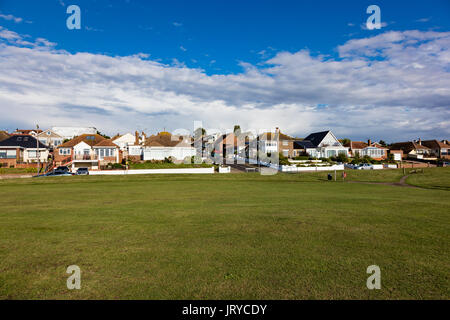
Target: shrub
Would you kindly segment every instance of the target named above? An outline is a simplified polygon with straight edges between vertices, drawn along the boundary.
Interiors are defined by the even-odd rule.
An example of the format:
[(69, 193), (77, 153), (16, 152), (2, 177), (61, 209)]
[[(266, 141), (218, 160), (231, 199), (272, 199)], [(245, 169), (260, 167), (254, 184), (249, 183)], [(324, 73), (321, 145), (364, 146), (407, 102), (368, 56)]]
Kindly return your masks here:
[(296, 160), (308, 160), (312, 159), (310, 157), (306, 155), (301, 155), (303, 156), (297, 156), (292, 159)]

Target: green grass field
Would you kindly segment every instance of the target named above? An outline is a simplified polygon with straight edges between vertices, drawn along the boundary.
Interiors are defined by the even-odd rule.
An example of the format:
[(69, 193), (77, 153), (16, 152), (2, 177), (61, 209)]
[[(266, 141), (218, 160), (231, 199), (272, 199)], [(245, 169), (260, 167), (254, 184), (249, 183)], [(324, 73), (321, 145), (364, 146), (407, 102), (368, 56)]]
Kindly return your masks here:
[[(261, 175), (255, 174), (92, 176), (0, 180), (0, 298), (5, 299), (450, 299), (450, 235), (449, 182), (450, 168), (435, 168), (409, 177), (406, 182), (422, 187), (413, 188), (381, 184), (376, 182), (398, 182), (403, 175), (401, 170), (371, 171), (349, 171), (347, 180), (373, 183), (326, 182), (326, 173)], [(366, 267), (374, 264), (381, 268), (381, 290), (367, 290), (366, 285)], [(67, 290), (66, 267), (77, 264), (81, 269), (81, 290)]]

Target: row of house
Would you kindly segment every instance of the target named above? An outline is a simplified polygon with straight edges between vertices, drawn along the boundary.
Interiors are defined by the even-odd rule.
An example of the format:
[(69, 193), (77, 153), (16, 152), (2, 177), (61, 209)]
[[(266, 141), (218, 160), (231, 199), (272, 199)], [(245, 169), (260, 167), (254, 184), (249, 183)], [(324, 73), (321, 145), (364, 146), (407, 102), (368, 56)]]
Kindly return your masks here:
[(435, 140), (404, 142), (394, 143), (388, 147), (372, 141), (341, 141), (330, 130), (312, 133), (304, 138), (296, 138), (283, 133), (277, 128), (272, 132), (257, 134), (250, 132), (240, 132), (204, 134), (194, 138), (189, 135), (177, 135), (164, 131), (148, 137), (144, 132), (127, 133), (122, 135), (118, 134), (111, 138), (100, 135), (95, 127), (54, 127), (46, 130), (17, 130), (12, 133), (0, 131), (0, 165), (9, 167), (34, 166), (39, 162), (48, 166), (70, 165), (74, 171), (80, 167), (86, 167), (92, 170), (100, 169), (104, 165), (112, 163), (121, 163), (124, 159), (137, 161), (173, 159), (177, 163), (196, 155), (205, 158), (222, 159), (235, 156), (257, 158), (256, 153), (270, 154), (279, 153), (288, 159), (304, 155), (317, 158), (329, 158), (343, 154), (349, 157), (361, 157), (368, 156), (377, 160), (384, 160), (390, 152), (397, 161), (407, 158), (429, 160), (440, 158), (450, 159), (450, 146), (447, 140), (440, 141)]

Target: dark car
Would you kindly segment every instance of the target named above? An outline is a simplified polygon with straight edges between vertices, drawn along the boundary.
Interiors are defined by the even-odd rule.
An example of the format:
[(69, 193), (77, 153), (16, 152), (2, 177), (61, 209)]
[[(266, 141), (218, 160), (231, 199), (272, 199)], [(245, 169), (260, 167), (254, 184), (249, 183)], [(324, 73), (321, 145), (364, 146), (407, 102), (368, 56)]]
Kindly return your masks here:
[(70, 171), (68, 167), (66, 166), (58, 166), (57, 168), (53, 170), (56, 173), (62, 174), (63, 173), (70, 173)]
[(89, 171), (88, 168), (78, 168), (76, 174), (79, 175), (89, 175)]
[(73, 176), (74, 174), (68, 171), (56, 171), (56, 169), (47, 173), (35, 176), (32, 177), (45, 177), (62, 176)]

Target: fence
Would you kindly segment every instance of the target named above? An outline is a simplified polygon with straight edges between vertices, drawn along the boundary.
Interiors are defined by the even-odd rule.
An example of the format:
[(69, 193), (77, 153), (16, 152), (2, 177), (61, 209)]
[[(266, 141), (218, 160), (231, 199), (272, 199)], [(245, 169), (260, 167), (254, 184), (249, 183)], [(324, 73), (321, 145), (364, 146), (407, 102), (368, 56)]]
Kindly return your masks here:
[(344, 170), (344, 166), (345, 165), (341, 164), (340, 165), (324, 166), (310, 167), (306, 167), (286, 166), (280, 166), (282, 172), (305, 172), (324, 171)]
[(90, 175), (124, 175), (147, 174), (214, 174), (214, 166), (209, 168), (188, 168), (166, 169), (146, 169), (124, 170), (114, 170), (92, 171), (89, 172)]

